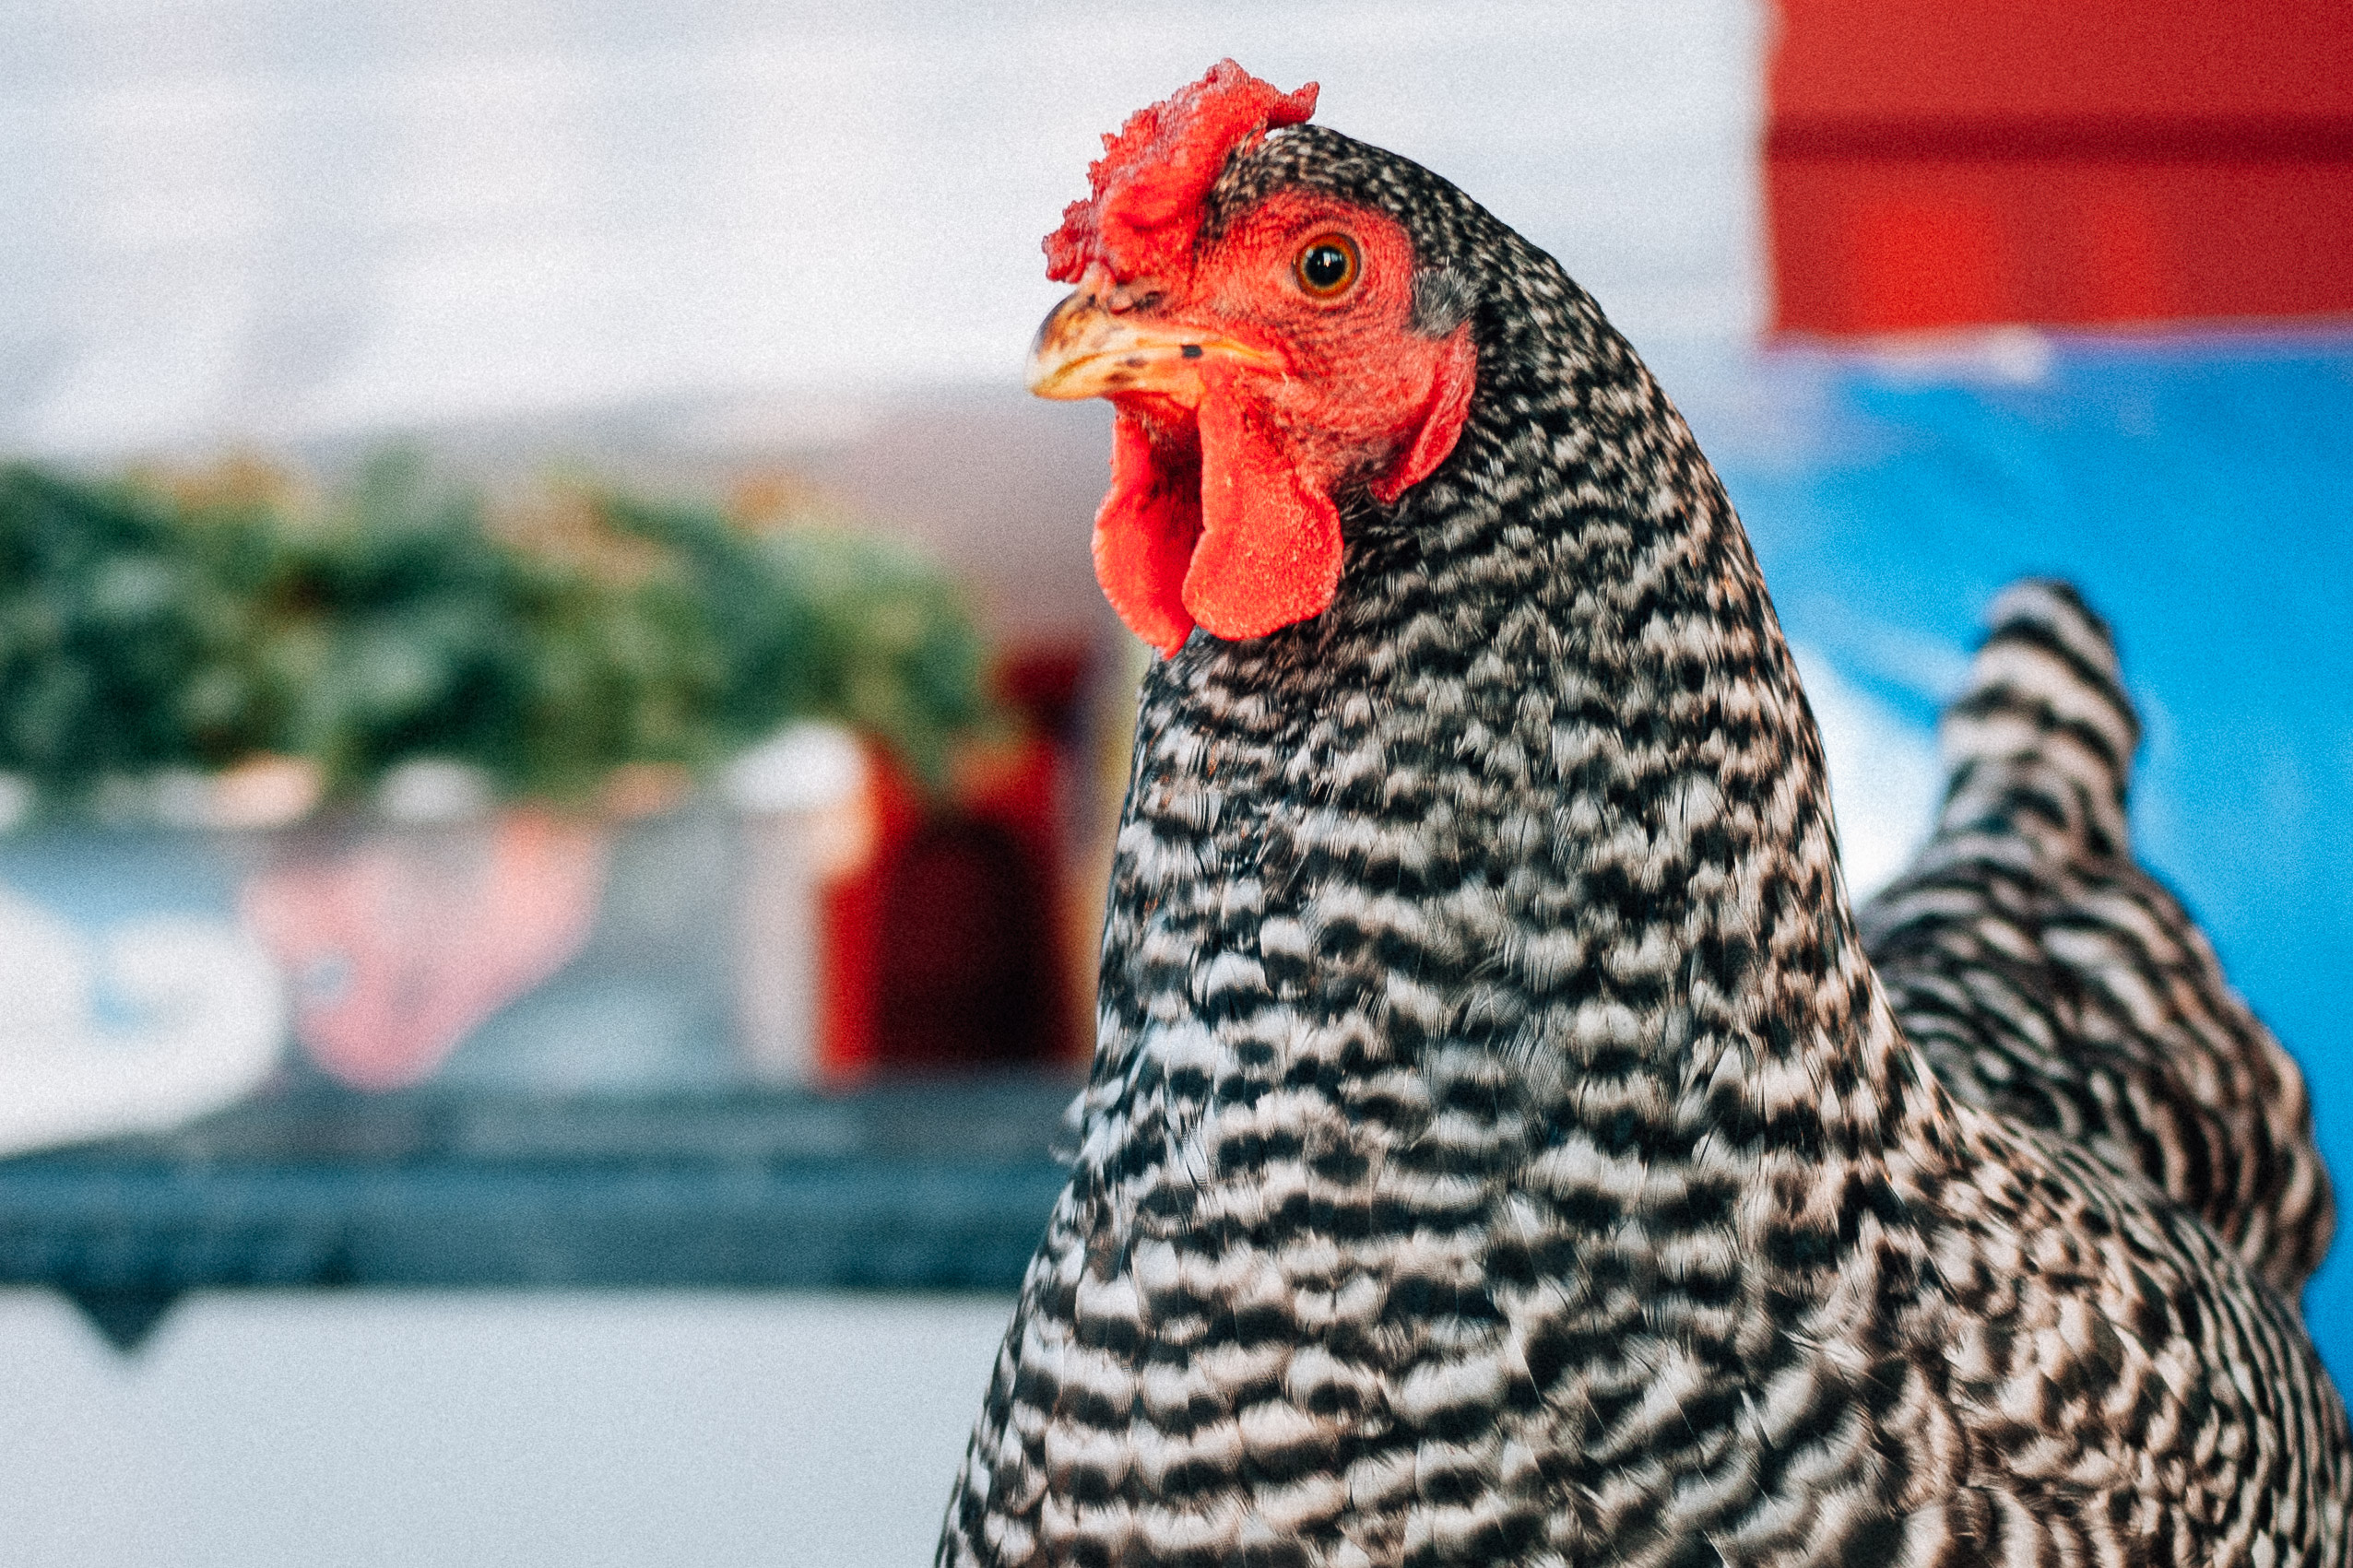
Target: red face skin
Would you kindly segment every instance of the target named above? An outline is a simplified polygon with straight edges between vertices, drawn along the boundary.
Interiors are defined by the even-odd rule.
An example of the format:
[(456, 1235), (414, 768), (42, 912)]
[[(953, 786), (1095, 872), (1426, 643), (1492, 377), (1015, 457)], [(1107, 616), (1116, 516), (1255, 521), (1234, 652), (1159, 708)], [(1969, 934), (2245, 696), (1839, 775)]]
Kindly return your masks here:
[[(1413, 245), (1393, 218), (1319, 194), (1293, 191), (1268, 197), (1200, 251), (1187, 277), (1117, 280), (1098, 263), (1043, 329), (1032, 382), (1048, 395), (1108, 395), (1117, 407), (1111, 490), (1097, 515), (1094, 549), (1098, 575), (1116, 609), (1141, 638), (1172, 654), (1198, 623), (1221, 638), (1251, 638), (1321, 613), (1336, 592), (1342, 553), (1335, 496), (1357, 486), (1388, 503), (1442, 463), (1460, 433), (1476, 372), (1468, 325), (1439, 340), (1413, 331)], [(1298, 263), (1312, 246), (1337, 238), (1352, 245), (1361, 260), (1350, 283), (1321, 297), (1302, 277)]]

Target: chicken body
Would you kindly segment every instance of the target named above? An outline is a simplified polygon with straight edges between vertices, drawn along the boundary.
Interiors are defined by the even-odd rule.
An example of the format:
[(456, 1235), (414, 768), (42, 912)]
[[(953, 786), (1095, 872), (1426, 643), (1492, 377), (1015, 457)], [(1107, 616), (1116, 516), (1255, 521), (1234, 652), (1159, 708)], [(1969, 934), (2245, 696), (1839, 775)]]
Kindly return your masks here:
[(2175, 899), (2131, 857), (2124, 803), (2139, 729), (2106, 624), (2065, 584), (2016, 584), (1991, 608), (1989, 636), (1942, 728), (1952, 777), (1933, 839), (1907, 871), (1858, 913), (1866, 945), (1906, 1033), (1960, 1098), (2088, 1149), (2121, 1173), (2143, 1178), (2230, 1243), (2254, 1272), (2294, 1299), (2324, 1255), (2335, 1222), (2332, 1187), (2312, 1140), (2309, 1101), (2299, 1068), (2227, 983), (2212, 948)]
[(1208, 191), (1202, 246), (1270, 196), (1304, 191), (1388, 216), (1412, 238), (1418, 331), (1471, 333), (1478, 382), (1451, 454), (1394, 501), (1339, 486), (1343, 568), (1321, 614), (1236, 641), (1197, 631), (1147, 677), (1104, 938), (1100, 1030), (1074, 1172), (1023, 1289), (945, 1523), (941, 1564), (1622, 1564), (2333, 1563), (2347, 1561), (2347, 1424), (2293, 1310), (2199, 1214), (2089, 1151), (1945, 1091), (1900, 1028), (1841, 890), (1819, 744), (1754, 558), (1716, 477), (1648, 371), (1563, 270), (1439, 178), (1332, 132), (1303, 125), (1240, 147)]

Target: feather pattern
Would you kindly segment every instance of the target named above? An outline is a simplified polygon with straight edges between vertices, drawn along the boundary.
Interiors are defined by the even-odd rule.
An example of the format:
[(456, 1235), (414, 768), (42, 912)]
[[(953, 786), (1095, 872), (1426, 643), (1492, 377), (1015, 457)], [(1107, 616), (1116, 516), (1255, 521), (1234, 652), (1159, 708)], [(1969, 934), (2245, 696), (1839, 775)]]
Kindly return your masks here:
[(1025, 1283), (947, 1514), (940, 1564), (1617, 1564), (2337, 1563), (2346, 1560), (2346, 1416), (2288, 1303), (2198, 1215), (2097, 1154), (1943, 1088), (1900, 1027), (1843, 894), (1817, 737), (1754, 558), (1717, 478), (1651, 376), (1561, 269), (1437, 177), (1324, 129), (1298, 126), (1234, 157), (1212, 191), (1209, 229), (1272, 189), (1306, 184), (1390, 213), (1412, 232), (1438, 331), (1472, 322), (1479, 386), (1454, 454), (1393, 505), (1346, 498), (1342, 588), (1321, 617), (1243, 643), (1196, 634), (1147, 678), (1105, 934), (1098, 1041), (1073, 1171)]

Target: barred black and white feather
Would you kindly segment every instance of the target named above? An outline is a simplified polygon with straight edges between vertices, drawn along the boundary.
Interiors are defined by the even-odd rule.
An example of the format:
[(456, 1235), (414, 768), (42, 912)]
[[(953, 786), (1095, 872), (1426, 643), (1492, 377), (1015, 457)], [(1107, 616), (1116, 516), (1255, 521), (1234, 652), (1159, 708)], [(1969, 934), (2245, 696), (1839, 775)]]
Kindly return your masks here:
[(1213, 220), (1285, 185), (1310, 185), (1395, 216), (1446, 309), (1472, 322), (1480, 387), (1453, 456), (1392, 507), (1350, 501), (1340, 593), (1323, 616), (1251, 642), (1196, 635), (1147, 678), (1106, 929), (1098, 1043), (1073, 1174), (1025, 1284), (951, 1503), (938, 1561), (948, 1565), (1830, 1564), (2339, 1564), (2347, 1560), (2347, 1425), (2292, 1308), (2205, 1218), (2086, 1147), (1945, 1091), (1899, 1026), (1842, 892), (1816, 733), (1743, 529), (1684, 423), (1631, 350), (1560, 268), (1441, 179), (1330, 131), (1301, 126), (1233, 159), (1212, 195)]
[(2015, 584), (1991, 607), (1989, 635), (1942, 729), (1951, 781), (1933, 840), (1907, 872), (1860, 911), (1861, 929), (1906, 1032), (1956, 1092), (2008, 1118), (2087, 1148), (2120, 1172), (2144, 1177), (2228, 1240), (2252, 1268), (2293, 1298), (2326, 1252), (2335, 1217), (2330, 1184), (2312, 1140), (2309, 1102), (2299, 1068), (2227, 983), (2211, 946), (2175, 898), (2133, 859), (2126, 824), (2126, 795), (2139, 728), (2107, 626), (2066, 584)]

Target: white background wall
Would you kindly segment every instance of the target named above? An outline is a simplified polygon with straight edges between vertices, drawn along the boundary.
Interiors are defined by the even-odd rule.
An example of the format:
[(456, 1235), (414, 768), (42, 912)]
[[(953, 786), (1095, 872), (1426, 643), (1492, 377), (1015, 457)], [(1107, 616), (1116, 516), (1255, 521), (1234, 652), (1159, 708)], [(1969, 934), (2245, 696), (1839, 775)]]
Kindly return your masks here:
[(1321, 122), (1419, 158), (1561, 255), (1637, 337), (1744, 334), (1764, 320), (1755, 169), (1762, 80), (1759, 0), (1579, 0), (1575, 3), (1107, 5), (1090, 0), (991, 6), (921, 0), (855, 7), (772, 0), (14, 0), (0, 77), (0, 452), (98, 455), (620, 408), (671, 407), (758, 440), (822, 437), (853, 403), (946, 384), (1012, 385), (1031, 330), (1052, 301), (1037, 242), (1083, 185), (1097, 136), (1227, 54), (1282, 85), (1322, 81)]

